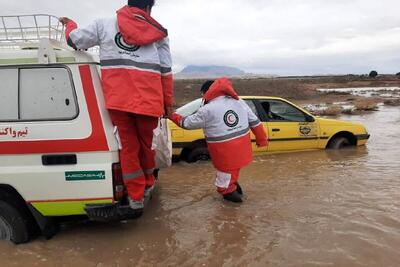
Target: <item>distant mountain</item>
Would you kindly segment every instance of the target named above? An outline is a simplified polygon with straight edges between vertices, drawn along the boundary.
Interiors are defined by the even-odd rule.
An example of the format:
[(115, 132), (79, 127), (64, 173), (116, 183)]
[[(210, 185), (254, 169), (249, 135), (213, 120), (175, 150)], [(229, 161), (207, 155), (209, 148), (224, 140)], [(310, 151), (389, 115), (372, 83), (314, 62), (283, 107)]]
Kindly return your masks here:
[(190, 66), (185, 67), (182, 71), (176, 74), (175, 75), (176, 78), (214, 78), (223, 76), (232, 77), (239, 77), (247, 75), (244, 71), (237, 68), (225, 66), (202, 66), (188, 65)]

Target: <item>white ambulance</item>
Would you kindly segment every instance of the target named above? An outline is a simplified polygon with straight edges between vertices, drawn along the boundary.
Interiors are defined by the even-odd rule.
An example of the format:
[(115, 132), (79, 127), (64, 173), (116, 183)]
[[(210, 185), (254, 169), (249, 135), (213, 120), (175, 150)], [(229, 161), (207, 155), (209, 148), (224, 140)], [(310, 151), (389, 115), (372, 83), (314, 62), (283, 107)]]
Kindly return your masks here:
[(38, 232), (50, 237), (55, 231), (54, 217), (84, 215), (94, 220), (117, 220), (125, 218), (124, 207), (126, 199), (119, 162), (118, 143), (114, 133), (114, 129), (104, 104), (97, 57), (86, 51), (75, 51), (67, 47), (62, 27), (55, 16), (43, 15), (33, 15), (29, 16), (0, 16), (0, 217), (0, 240), (9, 240), (15, 243), (23, 243), (28, 241)]

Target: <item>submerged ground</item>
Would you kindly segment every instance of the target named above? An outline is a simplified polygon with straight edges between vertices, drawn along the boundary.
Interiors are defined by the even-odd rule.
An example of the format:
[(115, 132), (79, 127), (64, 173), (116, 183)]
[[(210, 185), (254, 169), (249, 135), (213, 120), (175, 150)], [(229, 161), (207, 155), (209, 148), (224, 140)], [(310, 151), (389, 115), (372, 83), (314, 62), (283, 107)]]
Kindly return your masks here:
[(155, 196), (142, 219), (132, 222), (109, 224), (83, 223), (70, 225), (50, 241), (39, 239), (27, 245), (16, 246), (0, 241), (0, 266), (398, 266), (400, 259), (400, 149), (400, 109), (396, 107), (381, 107), (379, 112), (342, 118), (365, 123), (372, 136), (367, 147), (342, 151), (321, 151), (268, 155), (256, 158), (254, 163), (242, 172), (241, 182), (246, 194), (245, 203), (238, 205), (223, 202), (213, 187), (214, 171), (210, 163), (187, 164), (179, 163), (164, 171)]

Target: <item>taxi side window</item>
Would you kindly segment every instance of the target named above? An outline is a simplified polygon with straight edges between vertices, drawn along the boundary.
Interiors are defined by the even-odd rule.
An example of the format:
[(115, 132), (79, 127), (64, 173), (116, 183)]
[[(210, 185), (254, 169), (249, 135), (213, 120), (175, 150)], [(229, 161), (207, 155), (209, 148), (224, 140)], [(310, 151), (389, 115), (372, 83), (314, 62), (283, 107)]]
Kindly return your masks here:
[[(78, 107), (75, 92), (69, 71), (65, 68), (61, 67), (53, 68), (30, 68), (0, 69), (0, 76), (5, 75), (9, 72), (10, 76), (3, 80), (11, 86), (5, 87), (7, 92), (0, 90), (0, 104), (5, 104), (0, 106), (0, 121), (43, 121), (72, 120), (78, 116)], [(8, 100), (7, 104), (2, 103)]]
[(307, 121), (306, 117), (303, 112), (291, 105), (282, 101), (276, 100), (264, 100), (259, 102), (264, 111), (266, 115), (266, 120), (273, 122), (305, 122)]
[(260, 118), (260, 117), (255, 104), (252, 100), (245, 100), (245, 102), (250, 108), (257, 117)]

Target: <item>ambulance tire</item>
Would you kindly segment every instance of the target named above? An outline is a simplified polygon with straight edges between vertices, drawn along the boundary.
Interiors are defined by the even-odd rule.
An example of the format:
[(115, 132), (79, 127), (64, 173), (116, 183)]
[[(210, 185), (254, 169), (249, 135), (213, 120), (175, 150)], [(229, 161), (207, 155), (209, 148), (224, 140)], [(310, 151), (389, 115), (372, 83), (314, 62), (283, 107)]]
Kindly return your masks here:
[(330, 149), (332, 149), (336, 150), (345, 148), (351, 146), (351, 144), (349, 140), (345, 137), (337, 137), (333, 140), (332, 140), (329, 146)]
[(195, 148), (189, 152), (186, 158), (186, 161), (189, 163), (193, 163), (199, 161), (206, 161), (210, 160), (210, 156), (207, 148), (205, 147), (197, 147)]
[(14, 244), (18, 244), (27, 243), (30, 239), (28, 223), (27, 219), (20, 213), (18, 209), (6, 201), (0, 200), (0, 240), (4, 240), (13, 242)]

